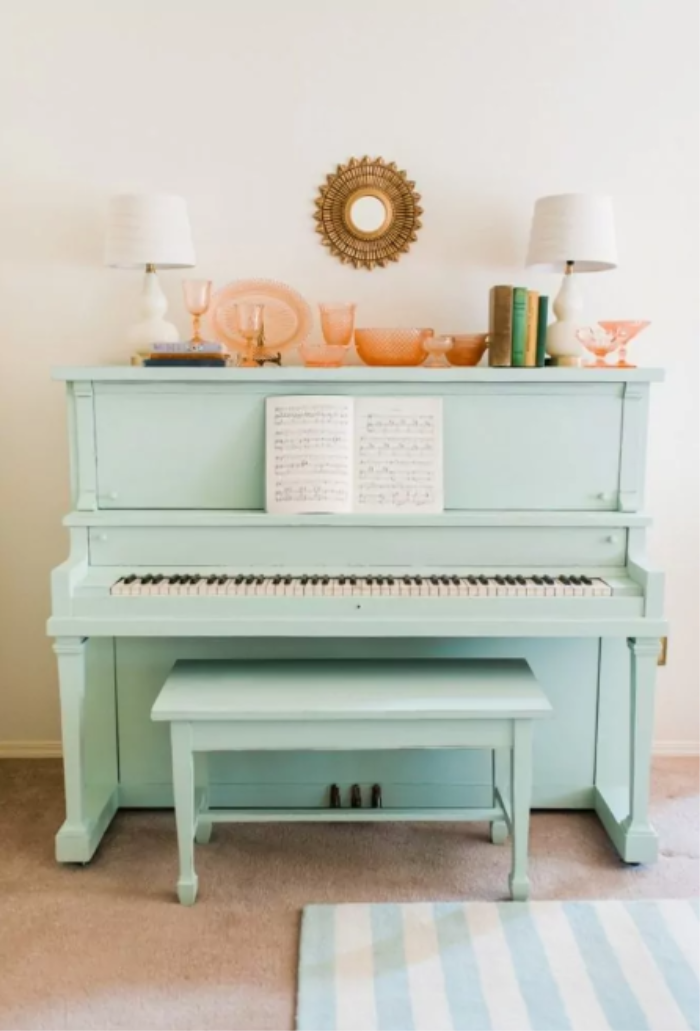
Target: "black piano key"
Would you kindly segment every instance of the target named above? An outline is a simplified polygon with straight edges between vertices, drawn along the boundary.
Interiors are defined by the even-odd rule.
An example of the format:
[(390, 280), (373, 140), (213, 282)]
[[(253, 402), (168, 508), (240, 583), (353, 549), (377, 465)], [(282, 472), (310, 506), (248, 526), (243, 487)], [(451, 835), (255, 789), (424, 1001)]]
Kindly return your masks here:
[(439, 584), (439, 580), (437, 576), (432, 574), (429, 578), (431, 583), (432, 584), (436, 586)]
[(330, 582), (330, 577), (326, 575), (321, 577), (321, 583), (324, 585), (328, 585)]
[(281, 582), (281, 576), (279, 575), (275, 575), (272, 579), (273, 586), (274, 585), (279, 585)]
[(483, 586), (488, 586), (489, 582), (489, 578), (483, 574), (478, 577), (479, 583)]
[(387, 584), (390, 585), (394, 585), (395, 582), (395, 578), (389, 575), (386, 579)]
[(515, 586), (517, 583), (517, 581), (515, 577), (511, 575), (506, 575), (505, 579), (507, 584), (511, 586)]
[(255, 581), (257, 585), (263, 585), (265, 581), (266, 577), (260, 575), (258, 576), (257, 576)]
[(215, 574), (210, 574), (207, 578), (207, 583), (211, 585), (215, 584), (217, 580), (217, 575)]
[(240, 585), (244, 583), (245, 579), (244, 575), (243, 574), (239, 574), (235, 576), (234, 581), (235, 585)]
[(452, 584), (459, 586), (460, 584), (460, 580), (459, 576), (455, 575), (452, 575), (451, 580)]
[(365, 577), (365, 583), (370, 586), (373, 585), (374, 581), (374, 577), (370, 575)]
[(300, 577), (300, 583), (302, 586), (306, 586), (307, 582), (308, 584), (309, 577), (305, 575)]
[(160, 584), (163, 580), (164, 578), (162, 574), (155, 574), (152, 581), (155, 584)]
[(525, 577), (521, 575), (517, 575), (515, 578), (516, 582), (521, 585), (526, 585), (527, 581)]
[(341, 576), (337, 579), (339, 579), (339, 583), (340, 585), (344, 585), (346, 581), (346, 577), (342, 576)]
[(133, 583), (137, 579), (136, 574), (131, 574), (124, 578), (123, 579), (122, 583), (126, 584), (130, 584)]
[(355, 586), (357, 583), (357, 577), (353, 575), (350, 575), (348, 579), (351, 586)]
[(384, 584), (384, 579), (382, 576), (378, 576), (377, 575), (376, 580), (377, 585), (381, 585), (380, 586)]
[(320, 579), (316, 576), (311, 576), (310, 579), (310, 584), (313, 586), (317, 585)]
[(147, 584), (151, 583), (153, 578), (151, 574), (145, 574), (141, 579), (142, 584)]
[(249, 575), (245, 577), (245, 583), (249, 585), (253, 584), (255, 580), (255, 576)]
[(442, 584), (445, 585), (449, 585), (450, 583), (450, 577), (446, 575), (443, 575), (440, 579)]
[(404, 575), (402, 579), (404, 584), (409, 585), (413, 584), (413, 578), (407, 575)]
[(588, 586), (592, 585), (592, 579), (586, 576), (581, 576), (580, 579), (583, 584)]
[(228, 582), (228, 577), (224, 575), (220, 575), (218, 578), (218, 584), (220, 585), (224, 585)]
[(414, 580), (417, 585), (422, 585), (424, 579), (420, 576), (415, 576)]
[(496, 583), (500, 585), (505, 585), (506, 583), (506, 579), (502, 576), (497, 574), (494, 578)]
[(544, 580), (542, 576), (536, 575), (533, 574), (531, 578), (534, 583), (538, 585), (544, 584)]
[(474, 575), (468, 575), (466, 578), (470, 586), (474, 586), (478, 585), (479, 581), (479, 579)]
[(287, 575), (284, 577), (284, 581), (285, 585), (291, 585), (293, 581), (293, 577), (291, 575)]
[(562, 575), (558, 577), (558, 579), (561, 584), (568, 585), (570, 584), (570, 579), (568, 576)]
[(542, 578), (545, 584), (551, 586), (555, 584), (555, 580), (550, 576), (545, 574)]
[(576, 586), (579, 586), (581, 583), (580, 577), (573, 575), (569, 577), (571, 583)]

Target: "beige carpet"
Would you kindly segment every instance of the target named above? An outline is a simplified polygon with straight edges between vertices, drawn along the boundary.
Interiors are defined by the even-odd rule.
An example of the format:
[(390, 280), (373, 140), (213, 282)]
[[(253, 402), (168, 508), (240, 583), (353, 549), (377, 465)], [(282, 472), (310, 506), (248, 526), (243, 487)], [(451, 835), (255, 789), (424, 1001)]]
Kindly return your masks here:
[[(211, 845), (197, 849), (201, 897), (194, 908), (182, 908), (173, 900), (177, 857), (172, 813), (135, 811), (119, 814), (89, 867), (59, 867), (53, 860), (53, 836), (62, 818), (62, 780), (58, 761), (0, 762), (0, 1028), (163, 1028), (292, 1029), (300, 910), (307, 902), (327, 902), (503, 898), (509, 861), (508, 849), (489, 845), (482, 825), (299, 825), (218, 827)], [(653, 867), (626, 868), (616, 857), (595, 817), (587, 813), (535, 813), (532, 826), (531, 871), (534, 898), (678, 898), (698, 895), (698, 762), (693, 759), (662, 759), (655, 763), (653, 817), (661, 838), (661, 857)]]

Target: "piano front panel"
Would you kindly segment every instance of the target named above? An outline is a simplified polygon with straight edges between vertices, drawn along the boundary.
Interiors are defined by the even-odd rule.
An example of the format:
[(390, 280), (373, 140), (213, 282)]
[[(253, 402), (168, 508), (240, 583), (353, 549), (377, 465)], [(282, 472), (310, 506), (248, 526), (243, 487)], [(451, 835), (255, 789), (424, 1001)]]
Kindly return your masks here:
[[(445, 473), (445, 509), (450, 510), (559, 510), (602, 511), (618, 509), (624, 386), (610, 383), (562, 384), (554, 386), (480, 383), (462, 384), (457, 395), (454, 385), (439, 383), (385, 384), (372, 390), (349, 381), (333, 385), (333, 393), (356, 394), (379, 393), (443, 396), (444, 407)], [(264, 508), (264, 407), (267, 394), (309, 392), (307, 385), (255, 383), (248, 387), (189, 384), (97, 385), (94, 399), (97, 464), (97, 505), (104, 509), (212, 509), (251, 510)]]
[(456, 571), (465, 567), (551, 567), (562, 573), (580, 567), (619, 567), (625, 564), (628, 530), (618, 527), (471, 527), (467, 532), (464, 527), (398, 526), (397, 525), (345, 526), (341, 529), (328, 525), (309, 527), (294, 525), (282, 527), (154, 527), (90, 529), (89, 533), (91, 566), (161, 567), (184, 566), (261, 570), (275, 568), (305, 572), (322, 569), (331, 573), (357, 567), (411, 570), (442, 568)]
[[(359, 654), (366, 658), (418, 657), (526, 658), (555, 709), (552, 717), (535, 727), (534, 805), (575, 808), (590, 805), (594, 778), (599, 640), (530, 641), (521, 639), (432, 641), (372, 639), (339, 640), (287, 639), (233, 640), (184, 638), (147, 640), (120, 638), (115, 641), (118, 690), (118, 736), (120, 744), (120, 777), (126, 806), (172, 805), (170, 745), (167, 726), (150, 721), (150, 710), (169, 670), (178, 659), (260, 658), (273, 659), (316, 658), (351, 659)], [(345, 786), (381, 782), (386, 805), (490, 805), (490, 757), (487, 753), (446, 750), (413, 750), (403, 753), (253, 753), (249, 755), (211, 755), (212, 803), (221, 806), (315, 806), (327, 804), (328, 785), (334, 782)]]

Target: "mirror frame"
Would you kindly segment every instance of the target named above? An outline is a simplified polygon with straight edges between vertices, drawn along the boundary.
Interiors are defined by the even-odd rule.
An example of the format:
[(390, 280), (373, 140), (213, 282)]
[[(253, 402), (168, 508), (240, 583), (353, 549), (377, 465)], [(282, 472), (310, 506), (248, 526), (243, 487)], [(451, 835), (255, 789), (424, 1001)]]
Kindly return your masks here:
[[(415, 183), (407, 179), (406, 172), (398, 169), (395, 163), (366, 156), (360, 159), (351, 158), (347, 164), (337, 166), (335, 173), (328, 174), (316, 200), (316, 231), (321, 237), (322, 244), (342, 262), (358, 268), (384, 267), (390, 262), (398, 261), (402, 253), (408, 252), (411, 244), (416, 241), (423, 211), (419, 205), (420, 195), (415, 192)], [(381, 226), (374, 230), (364, 231), (352, 223), (351, 210), (353, 204), (365, 196), (375, 197), (385, 206), (385, 217)]]

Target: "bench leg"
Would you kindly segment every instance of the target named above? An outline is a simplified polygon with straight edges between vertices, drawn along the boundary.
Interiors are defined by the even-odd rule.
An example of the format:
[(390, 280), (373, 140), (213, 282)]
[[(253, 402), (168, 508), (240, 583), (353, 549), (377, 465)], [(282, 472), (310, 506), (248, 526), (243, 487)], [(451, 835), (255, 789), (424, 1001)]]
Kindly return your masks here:
[(196, 820), (195, 801), (194, 757), (191, 746), (192, 738), (190, 725), (185, 723), (171, 723), (171, 733), (174, 797), (179, 856), (179, 878), (177, 884), (177, 892), (179, 900), (183, 905), (191, 905), (196, 901), (198, 881), (194, 866), (194, 836)]
[(194, 761), (195, 765), (195, 779), (199, 794), (200, 802), (199, 811), (196, 815), (195, 841), (199, 844), (208, 844), (211, 838), (213, 822), (206, 816), (209, 808), (208, 771), (208, 753), (195, 753)]
[(532, 789), (532, 725), (530, 720), (515, 720), (513, 726), (513, 752), (511, 768), (512, 834), (512, 866), (509, 882), (511, 898), (516, 901), (526, 901), (529, 896), (530, 885), (527, 872), (529, 823)]
[[(510, 749), (493, 749), (492, 756), (493, 805), (501, 804), (504, 808), (509, 794), (508, 787), (510, 768)], [(490, 828), (490, 835), (492, 843), (499, 845), (504, 844), (508, 836), (508, 826), (505, 820), (492, 821)]]

